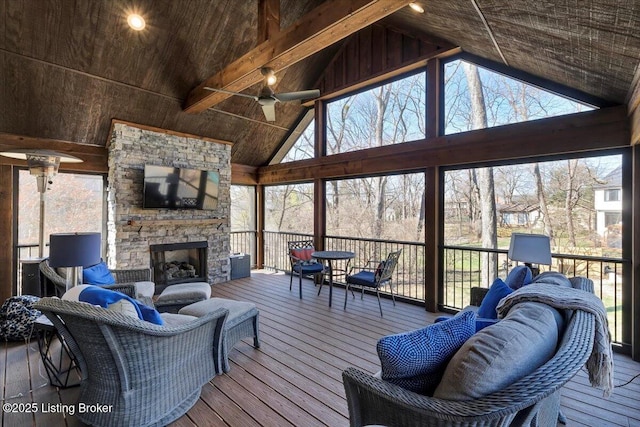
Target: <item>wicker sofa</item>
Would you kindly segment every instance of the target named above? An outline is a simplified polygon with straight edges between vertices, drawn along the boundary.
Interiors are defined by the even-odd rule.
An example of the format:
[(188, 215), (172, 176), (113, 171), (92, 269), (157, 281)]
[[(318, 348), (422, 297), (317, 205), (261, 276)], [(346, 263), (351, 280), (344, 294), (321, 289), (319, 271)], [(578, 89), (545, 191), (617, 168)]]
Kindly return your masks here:
[[(107, 289), (122, 292), (149, 306), (154, 306), (158, 311), (163, 312), (177, 313), (179, 309), (193, 303), (208, 299), (211, 295), (211, 288), (209, 284), (202, 282), (177, 284), (165, 287), (159, 296), (154, 296), (156, 289), (155, 284), (151, 280), (151, 272), (149, 268), (142, 268), (138, 269), (109, 269), (115, 280), (115, 284), (101, 286)], [(56, 296), (61, 297), (66, 291), (66, 279), (59, 274), (56, 270), (49, 265), (48, 258), (40, 262), (39, 269), (46, 279), (53, 283), (56, 292)], [(133, 286), (133, 291), (129, 288)]]
[[(530, 373), (506, 387), (487, 395), (469, 400), (448, 400), (431, 397), (412, 392), (353, 367), (347, 368), (342, 375), (348, 403), (351, 427), (373, 424), (392, 426), (508, 426), (556, 426), (560, 413), (560, 388), (581, 369), (589, 357), (594, 344), (595, 316), (585, 311), (577, 310), (571, 313), (552, 358)], [(593, 289), (592, 281), (584, 278), (571, 278), (572, 284), (585, 290)]]
[[(117, 269), (111, 270), (116, 282), (116, 285), (108, 285), (107, 288), (114, 290), (121, 291), (121, 285), (127, 285), (139, 282), (149, 282), (151, 274), (149, 268), (145, 268), (143, 269)], [(60, 275), (59, 275), (57, 271), (49, 265), (48, 259), (45, 259), (39, 263), (39, 269), (46, 279), (53, 283), (56, 292), (56, 296), (61, 297), (66, 291), (66, 279)], [(144, 295), (150, 298), (154, 295), (152, 291), (150, 295)], [(140, 295), (132, 295), (135, 297), (140, 297)]]
[(97, 426), (164, 426), (179, 418), (191, 408), (200, 396), (202, 386), (216, 375), (216, 359), (221, 351), (223, 326), (228, 314), (228, 310), (218, 310), (198, 318), (162, 313), (165, 325), (159, 326), (116, 312), (79, 302), (47, 297), (42, 299), (34, 306), (47, 316), (64, 338), (75, 357), (81, 372), (80, 392), (77, 403), (86, 405), (98, 405), (109, 410), (79, 411), (75, 415), (83, 422)]

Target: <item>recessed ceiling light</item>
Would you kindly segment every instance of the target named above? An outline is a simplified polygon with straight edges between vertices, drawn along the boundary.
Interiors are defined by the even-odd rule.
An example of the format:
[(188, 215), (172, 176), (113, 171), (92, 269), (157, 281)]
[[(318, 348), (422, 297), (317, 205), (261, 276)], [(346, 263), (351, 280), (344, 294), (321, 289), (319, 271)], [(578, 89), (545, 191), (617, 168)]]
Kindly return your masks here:
[(420, 5), (418, 3), (412, 2), (413, 3), (409, 3), (409, 7), (413, 10), (419, 13), (424, 13), (424, 8)]
[(145, 28), (145, 21), (143, 17), (137, 14), (129, 14), (127, 18), (128, 25), (133, 29), (137, 31), (139, 31)]

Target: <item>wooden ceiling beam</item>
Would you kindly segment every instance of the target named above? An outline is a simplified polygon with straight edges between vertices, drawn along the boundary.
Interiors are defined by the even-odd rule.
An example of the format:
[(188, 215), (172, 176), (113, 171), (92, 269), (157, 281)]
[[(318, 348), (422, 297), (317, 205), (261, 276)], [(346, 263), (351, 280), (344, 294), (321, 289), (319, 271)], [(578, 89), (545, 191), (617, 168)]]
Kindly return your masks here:
[(257, 169), (259, 168), (252, 166), (233, 163), (231, 165), (231, 184), (236, 185), (257, 185), (258, 183), (257, 176), (258, 178)]
[(437, 137), (317, 158), (261, 167), (258, 170), (258, 182), (262, 185), (307, 182), (320, 178), (325, 179), (419, 170), (429, 167), (462, 165), (464, 164), (556, 155), (574, 152), (619, 148), (629, 146), (630, 129), (624, 105), (563, 116), (525, 122)]
[(258, 43), (262, 43), (276, 37), (280, 31), (280, 0), (259, 0), (258, 11)]
[(286, 29), (281, 31), (274, 37), (262, 43), (214, 75), (208, 78), (190, 92), (184, 106), (185, 112), (198, 113), (221, 102), (231, 96), (230, 94), (209, 91), (204, 87), (213, 87), (235, 92), (240, 92), (262, 81), (263, 77), (259, 69), (267, 66), (278, 72), (312, 55), (344, 38), (408, 5), (410, 0), (330, 0), (323, 3)]

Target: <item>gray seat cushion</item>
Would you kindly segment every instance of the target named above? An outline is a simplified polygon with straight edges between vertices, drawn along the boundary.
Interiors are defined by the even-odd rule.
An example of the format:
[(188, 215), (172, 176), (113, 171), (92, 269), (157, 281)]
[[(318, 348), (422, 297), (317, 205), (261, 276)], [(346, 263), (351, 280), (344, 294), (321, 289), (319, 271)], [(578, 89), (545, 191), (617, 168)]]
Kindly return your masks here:
[(193, 316), (177, 314), (173, 313), (161, 313), (160, 315), (164, 321), (164, 325), (170, 327), (180, 326), (188, 323), (192, 321), (197, 319), (197, 317)]
[(208, 283), (202, 282), (195, 282), (193, 283), (189, 283), (170, 285), (163, 290), (155, 302), (156, 306), (185, 303), (189, 303), (208, 299), (211, 295), (211, 287)]
[(197, 302), (189, 305), (179, 310), (179, 314), (200, 317), (221, 308), (227, 309), (229, 312), (224, 328), (229, 329), (249, 318), (255, 316), (258, 312), (255, 303), (219, 298), (212, 298), (204, 301)]
[(478, 332), (468, 340), (453, 357), (446, 368), (442, 379), (434, 393), (434, 397), (450, 400), (469, 400), (478, 398), (504, 388), (532, 372), (551, 358), (555, 352), (558, 340), (557, 314), (546, 304), (527, 302), (514, 306), (503, 320)]

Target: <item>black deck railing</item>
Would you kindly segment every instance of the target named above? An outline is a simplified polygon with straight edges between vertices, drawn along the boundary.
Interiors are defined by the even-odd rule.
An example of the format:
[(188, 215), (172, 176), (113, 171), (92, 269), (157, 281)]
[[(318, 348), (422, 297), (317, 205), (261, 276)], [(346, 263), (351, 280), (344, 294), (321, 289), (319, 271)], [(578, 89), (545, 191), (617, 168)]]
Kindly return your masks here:
[[(500, 250), (455, 246), (443, 246), (443, 255), (442, 306), (446, 309), (459, 309), (469, 304), (470, 298), (470, 288), (475, 287), (489, 287), (494, 277), (505, 279), (510, 269), (519, 264), (508, 259), (506, 250)], [(568, 254), (552, 254), (552, 266), (540, 266), (541, 272), (548, 271), (558, 271), (570, 276), (583, 276), (593, 280), (595, 292), (603, 301), (607, 310), (610, 329), (613, 341), (618, 344), (622, 343), (622, 328), (623, 308), (622, 304), (623, 282), (623, 267), (631, 261), (618, 258)]]
[[(471, 287), (489, 287), (494, 277), (505, 278), (510, 268), (518, 264), (508, 259), (507, 250), (478, 248), (459, 246), (443, 246), (443, 267), (440, 305), (445, 309), (458, 310), (469, 304)], [(350, 262), (350, 266), (364, 266), (368, 260), (383, 260), (388, 253), (402, 249), (402, 254), (394, 275), (394, 293), (409, 300), (420, 302), (425, 300), (424, 256), (425, 244), (414, 242), (370, 239), (333, 236), (326, 236), (325, 249), (353, 251), (357, 256)], [(542, 271), (559, 271), (569, 276), (581, 275), (593, 280), (596, 294), (603, 300), (609, 316), (609, 325), (614, 343), (622, 344), (623, 302), (623, 267), (631, 262), (620, 258), (565, 254), (552, 254), (552, 266), (540, 266)], [(266, 231), (264, 235), (264, 267), (280, 271), (290, 271), (287, 241), (313, 239), (312, 234)], [(257, 232), (253, 230), (231, 232), (231, 252), (251, 254), (252, 268), (256, 263), (255, 249)], [(21, 259), (37, 257), (38, 244), (17, 245), (16, 266), (18, 289), (21, 289)], [(344, 276), (337, 274), (335, 283), (341, 283)], [(389, 293), (388, 287), (383, 293)]]
[[(519, 264), (508, 259), (507, 250), (478, 248), (458, 246), (443, 246), (443, 268), (440, 304), (444, 309), (459, 310), (470, 303), (470, 289), (477, 286), (489, 287), (495, 277), (506, 278), (509, 269)], [(356, 257), (351, 261), (350, 266), (362, 266), (369, 260), (382, 260), (391, 251), (403, 250), (399, 263), (394, 274), (394, 293), (409, 300), (425, 302), (424, 252), (425, 244), (413, 242), (327, 236), (325, 240), (325, 249), (355, 251)], [(622, 343), (622, 324), (623, 308), (622, 304), (623, 268), (629, 261), (617, 258), (568, 254), (554, 254), (552, 266), (540, 266), (542, 271), (559, 271), (569, 276), (579, 275), (593, 279), (596, 294), (602, 299), (609, 314), (609, 322), (613, 340), (617, 345)], [(264, 267), (282, 271), (290, 271), (287, 245), (288, 240), (313, 239), (312, 234), (294, 233), (264, 232), (265, 248)], [(339, 274), (335, 282), (342, 283)], [(389, 293), (388, 287), (383, 293)]]
[[(329, 250), (341, 250), (354, 252), (356, 257), (348, 262), (339, 262), (338, 267), (334, 266), (334, 283), (344, 284), (344, 273), (347, 268), (368, 266), (375, 268), (380, 261), (386, 259), (388, 253), (402, 249), (402, 253), (394, 273), (393, 280), (394, 292), (398, 296), (418, 301), (424, 301), (424, 244), (412, 242), (331, 236), (327, 236), (325, 240), (325, 248)], [(265, 232), (265, 267), (283, 271), (290, 271), (290, 262), (287, 254), (288, 250), (287, 241), (312, 239), (314, 235), (295, 233)], [(390, 289), (386, 288), (381, 291), (390, 295)]]
[[(362, 267), (366, 265), (375, 268), (380, 261), (386, 259), (388, 253), (402, 249), (402, 254), (395, 269), (393, 281), (394, 290), (399, 296), (417, 300), (424, 300), (424, 286), (417, 286), (418, 283), (424, 283), (424, 244), (409, 242), (330, 236), (326, 236), (325, 243), (325, 249), (348, 251), (354, 252), (357, 256), (348, 263), (343, 262), (333, 269), (338, 272), (335, 278), (335, 283), (344, 283), (344, 272), (347, 267)], [(264, 235), (265, 247), (265, 267), (283, 271), (291, 270), (288, 254), (288, 241), (313, 239), (313, 235), (296, 233), (282, 233), (266, 231)], [(386, 293), (390, 293), (387, 288)]]
[(241, 231), (234, 231), (230, 232), (230, 244), (231, 252), (235, 254), (239, 254), (241, 253), (250, 255), (251, 263), (251, 268), (255, 268), (256, 264), (256, 242), (257, 230), (243, 230)]
[(264, 267), (276, 270), (277, 271), (291, 271), (290, 261), (288, 255), (288, 241), (305, 240), (312, 240), (314, 235), (301, 233), (279, 232), (264, 231), (263, 233), (264, 241)]
[[(424, 256), (425, 244), (404, 241), (384, 240), (331, 236), (327, 236), (325, 240), (325, 249), (353, 251), (356, 255), (349, 265), (356, 267), (366, 266), (375, 268), (379, 262), (385, 259), (390, 252), (403, 250), (394, 271), (392, 283), (394, 287), (394, 293), (402, 297), (420, 301), (424, 301)], [(387, 288), (382, 291), (389, 294), (390, 290)]]

